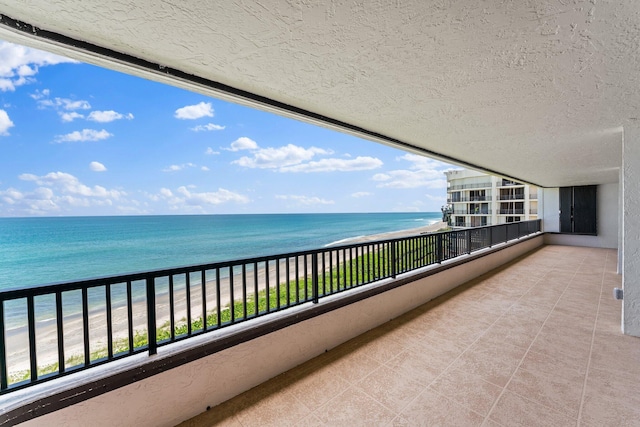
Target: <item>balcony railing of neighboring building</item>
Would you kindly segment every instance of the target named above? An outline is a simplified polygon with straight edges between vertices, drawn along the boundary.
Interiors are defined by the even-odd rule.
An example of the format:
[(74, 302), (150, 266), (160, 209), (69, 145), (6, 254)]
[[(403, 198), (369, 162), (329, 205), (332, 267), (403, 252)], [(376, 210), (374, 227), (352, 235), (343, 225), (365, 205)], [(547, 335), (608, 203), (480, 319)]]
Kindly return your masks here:
[(472, 222), (463, 222), (454, 224), (454, 227), (459, 228), (473, 228), (486, 227), (491, 226), (489, 220), (486, 225), (477, 224)]
[[(21, 372), (14, 371), (8, 352), (12, 345), (6, 322), (0, 323), (0, 395), (139, 353), (156, 354), (159, 347), (307, 303), (317, 303), (323, 298), (475, 251), (541, 231), (541, 220), (536, 220), (446, 232), (426, 234), (397, 239), (363, 243), (239, 260), (167, 269), (10, 290), (0, 292), (0, 320), (15, 315), (16, 305), (23, 315), (28, 342), (27, 355), (29, 367)], [(66, 330), (70, 316), (81, 320), (82, 326), (78, 335), (79, 353), (72, 353), (64, 344), (70, 333)], [(53, 327), (51, 336), (43, 337), (41, 331), (43, 315)], [(38, 360), (42, 349), (49, 350), (55, 361)], [(134, 312), (145, 316), (140, 324), (134, 325)], [(97, 312), (105, 323), (98, 327), (94, 322)], [(96, 335), (105, 347), (96, 348)], [(45, 348), (46, 341), (52, 348)]]
[(534, 208), (530, 208), (530, 212), (529, 213), (533, 215), (537, 215), (538, 213), (538, 209)]
[(488, 215), (492, 214), (492, 210), (488, 209), (482, 209), (476, 210), (472, 209), (466, 210), (468, 209), (461, 209), (459, 210), (454, 210), (453, 213), (455, 215)]
[(516, 193), (518, 194), (499, 195), (499, 200), (523, 200), (526, 198), (525, 197), (524, 193)]
[(470, 189), (477, 188), (489, 188), (492, 186), (491, 182), (484, 182), (482, 183), (467, 184), (457, 185), (453, 185), (448, 188), (448, 190), (452, 191), (453, 190)]
[(530, 193), (529, 195), (529, 199), (532, 200), (537, 200), (538, 198), (538, 194), (536, 193)]
[(524, 186), (524, 184), (515, 181), (503, 179), (500, 181), (498, 181), (498, 185), (499, 187), (512, 186)]
[(461, 198), (461, 201), (466, 202), (471, 202), (482, 201), (491, 200), (491, 196), (475, 196), (471, 197)]
[(499, 212), (499, 214), (513, 215), (518, 214), (524, 214), (524, 209), (500, 209)]

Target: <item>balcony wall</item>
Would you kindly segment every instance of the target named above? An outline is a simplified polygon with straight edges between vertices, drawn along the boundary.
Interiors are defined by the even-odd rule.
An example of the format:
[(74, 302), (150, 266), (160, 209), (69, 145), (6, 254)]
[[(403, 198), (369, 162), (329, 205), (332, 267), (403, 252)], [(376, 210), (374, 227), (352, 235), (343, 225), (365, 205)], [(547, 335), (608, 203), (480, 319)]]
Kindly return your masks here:
[[(170, 370), (29, 421), (23, 425), (104, 425), (171, 426), (190, 418), (259, 384), (404, 313), (466, 282), (542, 245), (544, 236), (540, 235), (503, 246), (502, 250), (489, 249), (464, 258), (469, 262), (450, 261), (451, 268), (441, 270), (431, 267), (413, 274), (420, 278), (404, 285), (361, 301), (292, 325)], [(75, 381), (89, 383), (99, 377), (113, 374), (113, 367), (82, 372)], [(174, 354), (188, 343), (184, 342), (173, 346), (161, 348), (158, 355), (149, 358), (156, 362)], [(233, 327), (217, 335), (203, 336), (193, 340), (189, 346), (202, 345), (205, 340), (219, 339), (235, 331)], [(429, 268), (437, 273), (428, 275)], [(284, 312), (281, 316), (291, 315)], [(37, 389), (29, 393), (38, 393)]]

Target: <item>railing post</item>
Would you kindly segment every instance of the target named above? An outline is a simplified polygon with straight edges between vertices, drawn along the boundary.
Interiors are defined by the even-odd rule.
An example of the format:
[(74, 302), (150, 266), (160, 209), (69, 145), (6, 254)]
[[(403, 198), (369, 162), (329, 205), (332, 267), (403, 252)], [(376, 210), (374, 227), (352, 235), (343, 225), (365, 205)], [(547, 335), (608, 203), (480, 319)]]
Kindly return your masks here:
[(6, 356), (5, 339), (4, 306), (4, 301), (0, 301), (0, 320), (2, 320), (0, 327), (0, 390), (5, 390), (8, 386)]
[(443, 257), (443, 234), (438, 232), (437, 237), (437, 259), (439, 264), (442, 263)]
[(471, 241), (472, 243), (471, 234), (471, 230), (468, 230), (466, 231), (467, 235), (467, 254), (470, 254), (471, 252)]
[(148, 347), (149, 355), (153, 355), (157, 354), (157, 335), (156, 328), (155, 295), (154, 277), (146, 277), (146, 293), (148, 330)]
[(391, 241), (390, 243), (391, 249), (390, 254), (391, 260), (390, 258), (391, 273), (391, 277), (395, 279), (397, 270), (396, 265), (396, 241)]
[(313, 303), (316, 304), (319, 302), (319, 294), (318, 271), (318, 254), (317, 252), (312, 255), (312, 281)]

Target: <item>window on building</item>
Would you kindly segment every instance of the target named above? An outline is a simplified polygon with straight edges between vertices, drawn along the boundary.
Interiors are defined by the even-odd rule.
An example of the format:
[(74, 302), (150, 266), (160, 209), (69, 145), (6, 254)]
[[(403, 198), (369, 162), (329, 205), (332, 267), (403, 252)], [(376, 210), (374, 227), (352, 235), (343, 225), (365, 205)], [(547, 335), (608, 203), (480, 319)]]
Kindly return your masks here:
[(576, 186), (572, 187), (560, 187), (560, 232), (567, 233), (597, 235), (597, 219), (596, 214), (597, 186)]

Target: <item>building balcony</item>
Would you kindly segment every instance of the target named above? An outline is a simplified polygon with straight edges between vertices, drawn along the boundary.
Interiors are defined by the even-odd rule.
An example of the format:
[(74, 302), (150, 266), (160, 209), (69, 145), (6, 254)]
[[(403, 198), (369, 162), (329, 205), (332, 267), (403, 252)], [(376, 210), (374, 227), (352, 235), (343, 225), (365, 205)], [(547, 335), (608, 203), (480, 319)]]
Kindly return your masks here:
[(616, 274), (616, 250), (545, 245), (501, 269), (490, 272), (438, 298), (345, 343), (312, 360), (185, 422), (181, 426), (238, 425), (521, 425), (533, 426), (552, 425), (634, 425), (640, 417), (640, 405), (636, 378), (640, 377), (640, 340), (620, 333), (620, 303), (611, 297), (612, 288), (620, 285), (620, 276)]
[(456, 215), (489, 215), (493, 212), (492, 211), (487, 209), (481, 210), (467, 210), (463, 209), (461, 210), (454, 210), (453, 214)]
[(499, 197), (499, 200), (523, 200), (526, 198), (525, 197), (524, 193), (519, 193), (517, 194), (501, 195), (497, 196)]
[(520, 186), (524, 187), (524, 184), (515, 181), (509, 180), (504, 179), (502, 180), (497, 182), (497, 186), (500, 187), (511, 187)]
[(468, 189), (487, 188), (491, 188), (492, 185), (491, 182), (484, 182), (482, 183), (469, 184), (451, 185), (448, 189), (449, 191), (456, 190)]
[(504, 215), (519, 215), (524, 214), (525, 210), (523, 209), (500, 209), (499, 212), (499, 214)]

